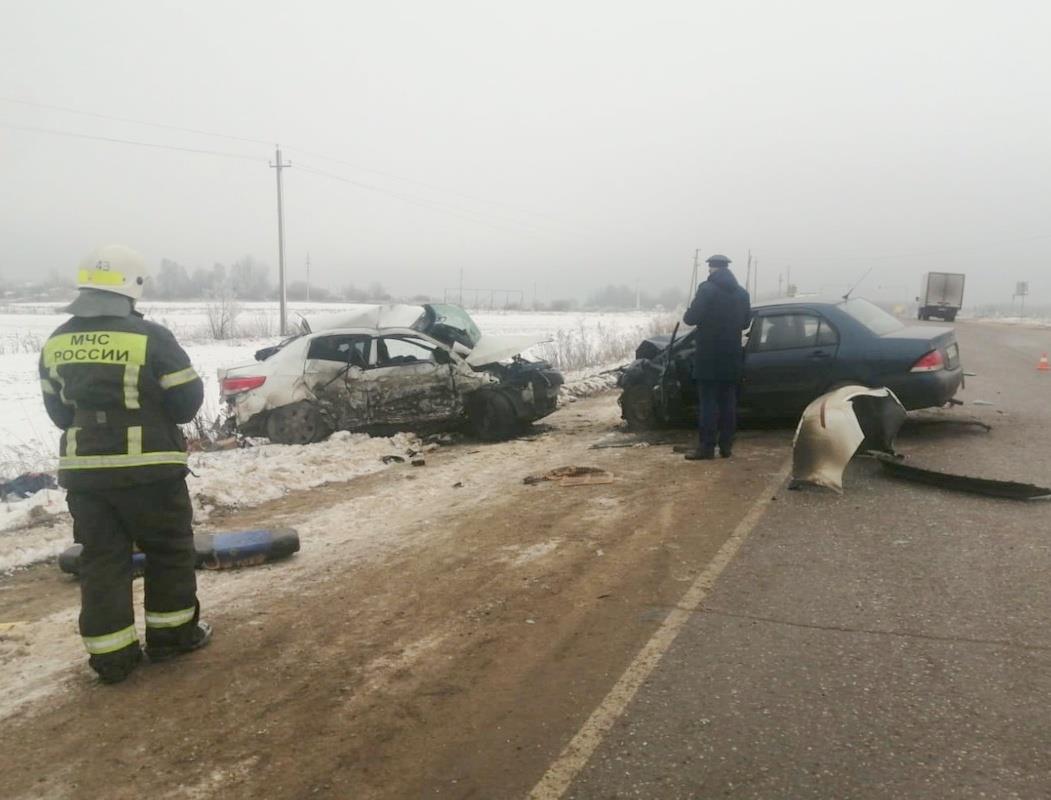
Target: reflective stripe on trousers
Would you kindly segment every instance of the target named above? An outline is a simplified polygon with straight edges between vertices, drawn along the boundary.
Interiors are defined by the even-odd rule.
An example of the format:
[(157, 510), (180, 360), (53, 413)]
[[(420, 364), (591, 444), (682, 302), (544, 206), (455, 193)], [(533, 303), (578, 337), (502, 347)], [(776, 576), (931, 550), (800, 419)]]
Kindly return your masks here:
[(82, 637), (87, 652), (92, 655), (101, 655), (114, 652), (139, 642), (134, 624), (114, 633), (89, 637)]
[(193, 621), (197, 611), (196, 606), (177, 611), (169, 612), (146, 612), (146, 625), (150, 628), (172, 628), (181, 626)]

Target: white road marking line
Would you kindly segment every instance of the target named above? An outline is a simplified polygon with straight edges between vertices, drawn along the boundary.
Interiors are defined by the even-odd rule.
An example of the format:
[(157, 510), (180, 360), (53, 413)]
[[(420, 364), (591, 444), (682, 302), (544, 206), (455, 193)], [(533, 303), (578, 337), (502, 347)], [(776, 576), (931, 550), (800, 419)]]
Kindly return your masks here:
[(658, 665), (687, 622), (708, 595), (719, 576), (733, 559), (744, 542), (759, 522), (774, 496), (788, 478), (791, 467), (790, 459), (782, 467), (753, 504), (705, 569), (695, 580), (652, 637), (643, 647), (614, 686), (528, 795), (528, 800), (557, 800), (561, 798), (631, 701), (640, 687)]

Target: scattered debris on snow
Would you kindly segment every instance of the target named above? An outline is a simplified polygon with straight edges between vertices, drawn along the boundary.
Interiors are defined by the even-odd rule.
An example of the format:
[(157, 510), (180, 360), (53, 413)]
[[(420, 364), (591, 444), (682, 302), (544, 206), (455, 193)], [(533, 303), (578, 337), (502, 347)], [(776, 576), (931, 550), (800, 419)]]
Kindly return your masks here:
[(525, 485), (533, 485), (545, 482), (554, 482), (563, 487), (608, 484), (613, 483), (615, 479), (613, 474), (600, 468), (583, 466), (567, 466), (554, 469), (544, 474), (528, 476), (522, 480)]

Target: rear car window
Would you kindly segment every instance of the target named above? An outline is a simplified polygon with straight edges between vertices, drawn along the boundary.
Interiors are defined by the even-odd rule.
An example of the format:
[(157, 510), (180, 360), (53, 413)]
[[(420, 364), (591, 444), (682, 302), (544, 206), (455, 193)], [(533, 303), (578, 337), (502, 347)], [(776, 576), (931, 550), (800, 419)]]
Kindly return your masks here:
[(871, 331), (877, 335), (885, 335), (902, 329), (904, 325), (901, 321), (869, 301), (859, 298), (854, 298), (841, 303), (840, 308)]
[(337, 335), (319, 336), (311, 341), (308, 349), (307, 360), (331, 361), (363, 367), (368, 365), (370, 336), (338, 334)]

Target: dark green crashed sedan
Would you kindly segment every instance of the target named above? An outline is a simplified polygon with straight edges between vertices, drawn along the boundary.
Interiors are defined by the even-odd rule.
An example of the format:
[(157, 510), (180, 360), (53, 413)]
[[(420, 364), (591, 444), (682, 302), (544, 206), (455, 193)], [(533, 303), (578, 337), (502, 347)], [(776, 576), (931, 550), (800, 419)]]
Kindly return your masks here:
[[(754, 305), (751, 324), (744, 341), (745, 368), (739, 403), (742, 416), (761, 418), (789, 418), (798, 416), (811, 401), (834, 388), (850, 384), (890, 388), (908, 410), (942, 406), (952, 401), (964, 379), (954, 328), (924, 324), (908, 326), (873, 303), (860, 298), (824, 301), (793, 298)], [(631, 428), (644, 429), (660, 425), (691, 422), (696, 419), (697, 391), (694, 376), (693, 328), (686, 333), (648, 338), (637, 347), (635, 360), (620, 376), (622, 416)]]

